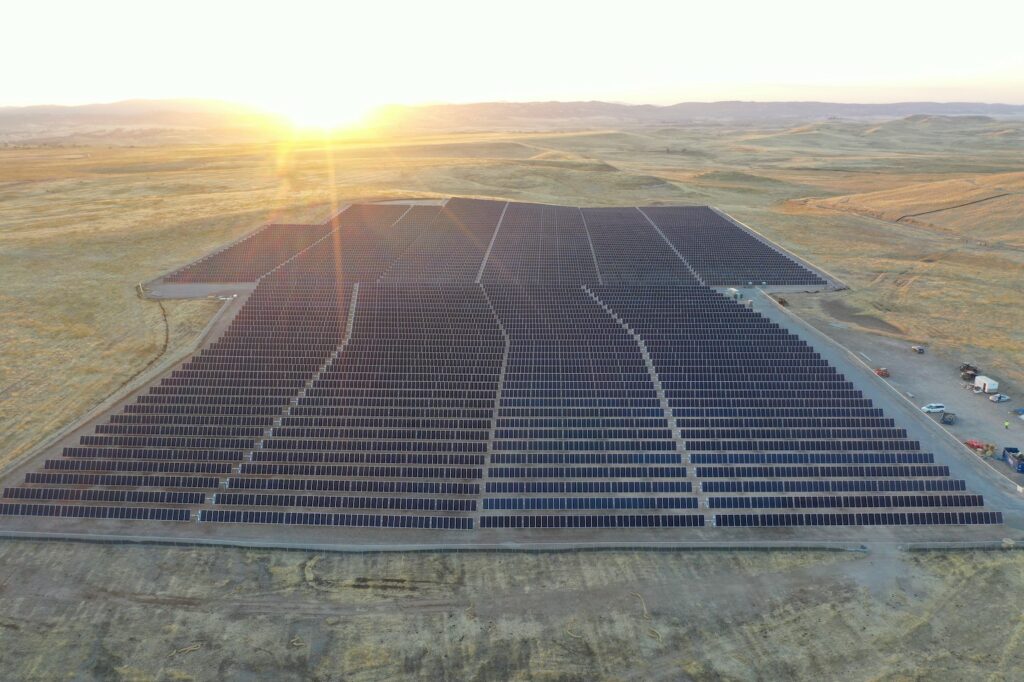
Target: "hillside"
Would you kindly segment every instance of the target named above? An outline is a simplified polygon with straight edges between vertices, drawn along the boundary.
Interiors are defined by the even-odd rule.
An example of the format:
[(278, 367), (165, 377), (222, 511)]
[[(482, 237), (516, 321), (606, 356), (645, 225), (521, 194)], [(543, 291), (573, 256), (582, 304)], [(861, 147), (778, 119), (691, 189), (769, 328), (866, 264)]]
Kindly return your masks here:
[(412, 130), (493, 130), (586, 128), (637, 125), (673, 125), (700, 122), (744, 123), (816, 121), (838, 118), (863, 119), (889, 119), (901, 117), (1024, 117), (1024, 106), (999, 104), (914, 102), (883, 104), (860, 104), (813, 102), (752, 102), (748, 101), (688, 102), (665, 106), (639, 105), (590, 101), (586, 102), (498, 102), (471, 104), (445, 104), (422, 106), (391, 106), (380, 111), (381, 119), (394, 128)]
[(269, 132), (288, 125), (284, 119), (246, 106), (214, 100), (182, 99), (178, 100), (130, 100), (121, 102), (72, 106), (47, 105), (19, 107), (0, 107), (0, 144), (36, 145), (147, 144), (176, 144), (207, 141), (212, 142), (245, 141), (270, 138)]
[(883, 220), (945, 231), (962, 238), (974, 240), (997, 241), (1017, 247), (1024, 247), (1024, 173), (1004, 173), (989, 175), (977, 175), (940, 181), (912, 184), (892, 189), (834, 197), (813, 202), (818, 208), (850, 212)]
[[(378, 138), (400, 134), (442, 134), (467, 131), (554, 131), (708, 124), (782, 127), (762, 138), (762, 145), (783, 145), (798, 135), (800, 145), (814, 144), (817, 136), (824, 150), (845, 124), (861, 129), (859, 143), (877, 147), (893, 142), (893, 137), (906, 138), (908, 130), (933, 135), (941, 128), (963, 130), (965, 125), (984, 130), (992, 146), (1023, 139), (1020, 126), (1024, 118), (1024, 105), (917, 102), (885, 104), (853, 104), (818, 102), (690, 102), (661, 106), (592, 101), (588, 102), (503, 102), (382, 107), (372, 118), (373, 128), (357, 134)], [(54, 106), (0, 107), (0, 145), (37, 146), (132, 146), (253, 142), (277, 140), (295, 134), (291, 123), (284, 118), (251, 107), (216, 100), (178, 99), (174, 100), (137, 100), (76, 106)], [(871, 121), (873, 126), (863, 127), (863, 121)], [(339, 131), (348, 140), (350, 131)], [(808, 125), (793, 128), (797, 122)]]

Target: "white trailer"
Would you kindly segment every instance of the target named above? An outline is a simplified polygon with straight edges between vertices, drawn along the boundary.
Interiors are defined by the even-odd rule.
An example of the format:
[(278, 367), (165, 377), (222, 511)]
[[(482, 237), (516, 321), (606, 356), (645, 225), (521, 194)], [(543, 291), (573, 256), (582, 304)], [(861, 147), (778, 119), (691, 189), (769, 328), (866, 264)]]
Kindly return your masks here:
[(974, 384), (975, 388), (980, 390), (985, 393), (994, 393), (998, 390), (999, 386), (998, 382), (990, 377), (980, 375), (975, 377)]

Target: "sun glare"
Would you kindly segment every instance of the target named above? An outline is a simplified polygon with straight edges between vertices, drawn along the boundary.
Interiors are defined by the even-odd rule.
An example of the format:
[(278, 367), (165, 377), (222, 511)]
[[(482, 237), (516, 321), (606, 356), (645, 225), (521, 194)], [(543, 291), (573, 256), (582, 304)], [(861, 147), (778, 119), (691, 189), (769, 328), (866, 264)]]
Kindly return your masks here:
[(365, 126), (375, 105), (370, 103), (352, 100), (321, 100), (312, 98), (277, 103), (279, 104), (273, 108), (286, 117), (298, 128), (330, 131), (340, 129), (361, 127)]

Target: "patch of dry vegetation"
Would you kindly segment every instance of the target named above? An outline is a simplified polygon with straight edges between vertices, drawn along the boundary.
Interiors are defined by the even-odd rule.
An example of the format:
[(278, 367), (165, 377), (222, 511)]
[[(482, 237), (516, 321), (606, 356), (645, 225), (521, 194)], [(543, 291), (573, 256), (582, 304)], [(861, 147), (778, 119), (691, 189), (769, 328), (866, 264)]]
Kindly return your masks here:
[(998, 240), (1015, 247), (1024, 245), (1024, 173), (1002, 173), (911, 184), (890, 189), (840, 196), (814, 202), (816, 206), (829, 210), (850, 212), (892, 222), (901, 222), (944, 231), (954, 236), (970, 240)]
[(1004, 597), (1024, 590), (1024, 555), (1019, 552), (888, 554), (805, 552), (611, 552), (547, 554), (403, 554), (325, 555), (297, 552), (18, 542), (0, 542), (0, 560), (6, 568), (0, 612), (4, 638), (0, 663), (13, 678), (52, 679), (73, 671), (86, 678), (147, 680), (170, 679), (533, 679), (570, 680), (621, 679), (1011, 679), (1024, 665), (1024, 621), (1018, 601)]

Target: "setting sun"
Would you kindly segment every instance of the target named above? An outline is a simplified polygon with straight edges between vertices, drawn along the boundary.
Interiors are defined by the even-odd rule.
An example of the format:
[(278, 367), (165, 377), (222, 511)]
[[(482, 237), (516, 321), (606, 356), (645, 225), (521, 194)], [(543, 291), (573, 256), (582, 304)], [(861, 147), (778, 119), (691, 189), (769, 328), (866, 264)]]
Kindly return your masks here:
[(345, 97), (301, 97), (266, 104), (267, 109), (287, 117), (296, 127), (306, 129), (316, 129), (328, 131), (343, 128), (361, 127), (366, 124), (372, 112), (379, 104), (360, 99)]

